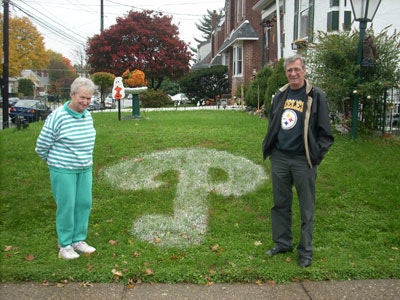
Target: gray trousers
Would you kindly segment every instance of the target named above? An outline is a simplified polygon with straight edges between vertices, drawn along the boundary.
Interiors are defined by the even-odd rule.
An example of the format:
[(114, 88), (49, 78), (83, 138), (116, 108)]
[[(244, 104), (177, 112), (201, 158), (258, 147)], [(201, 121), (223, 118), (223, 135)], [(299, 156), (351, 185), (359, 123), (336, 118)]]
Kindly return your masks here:
[(308, 164), (305, 156), (293, 156), (285, 154), (275, 149), (270, 156), (273, 190), (274, 205), (271, 210), (272, 236), (276, 247), (287, 249), (293, 248), (292, 219), (293, 185), (295, 186), (299, 200), (299, 204), (301, 219), (301, 231), (300, 240), (297, 249), (300, 256), (312, 259), (313, 249), (312, 241), (313, 237), (315, 201), (315, 183), (317, 172), (317, 167), (310, 168)]

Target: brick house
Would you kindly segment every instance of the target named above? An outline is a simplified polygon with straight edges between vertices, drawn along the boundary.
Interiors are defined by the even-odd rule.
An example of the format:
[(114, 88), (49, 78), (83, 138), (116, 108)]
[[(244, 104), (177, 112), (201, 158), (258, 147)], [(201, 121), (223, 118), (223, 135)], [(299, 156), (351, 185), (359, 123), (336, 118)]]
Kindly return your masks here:
[(262, 28), (260, 27), (261, 17), (260, 12), (252, 9), (258, 0), (226, 0), (224, 9), (225, 17), (221, 20), (220, 24), (212, 24), (213, 28), (213, 32), (211, 40), (211, 57), (210, 64), (222, 64), (228, 66), (228, 76), (230, 92), (232, 97), (236, 94), (242, 94), (241, 87), (252, 79), (254, 74), (261, 69), (261, 57), (259, 53), (261, 49), (261, 41), (260, 37)]
[[(230, 93), (232, 97), (241, 94), (241, 86), (250, 82), (255, 74), (266, 65), (274, 65), (280, 58), (289, 56), (294, 54), (306, 44), (313, 41), (314, 36), (318, 31), (333, 32), (354, 29), (358, 30), (359, 22), (354, 22), (350, 0), (226, 0), (224, 10), (225, 16), (217, 25), (214, 21), (212, 25), (213, 29), (210, 48), (209, 43), (203, 43), (207, 48), (198, 47), (202, 50), (201, 65), (197, 64), (193, 67), (203, 67), (208, 65), (219, 64), (228, 66), (228, 73)], [(400, 19), (396, 14), (400, 8), (399, 0), (386, 0), (381, 2), (372, 24), (368, 22), (368, 27), (372, 25), (376, 33), (391, 25), (389, 32), (400, 31)]]

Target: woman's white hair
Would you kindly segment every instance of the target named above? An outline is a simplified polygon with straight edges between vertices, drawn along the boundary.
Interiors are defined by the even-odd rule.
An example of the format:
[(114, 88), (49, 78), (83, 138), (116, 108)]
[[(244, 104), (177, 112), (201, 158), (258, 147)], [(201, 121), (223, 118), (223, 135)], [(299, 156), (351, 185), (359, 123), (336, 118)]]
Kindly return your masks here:
[(77, 94), (78, 90), (83, 89), (84, 91), (91, 92), (92, 94), (95, 92), (96, 88), (96, 86), (91, 79), (86, 78), (82, 77), (77, 77), (73, 82), (71, 85), (71, 92), (70, 90), (71, 95)]

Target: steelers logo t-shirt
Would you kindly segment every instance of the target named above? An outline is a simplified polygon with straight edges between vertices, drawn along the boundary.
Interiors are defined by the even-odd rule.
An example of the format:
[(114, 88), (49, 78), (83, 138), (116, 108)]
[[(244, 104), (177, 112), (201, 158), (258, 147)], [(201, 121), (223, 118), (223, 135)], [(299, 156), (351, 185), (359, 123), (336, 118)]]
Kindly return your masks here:
[(281, 124), (280, 129), (278, 134), (278, 138), (277, 149), (278, 149), (289, 154), (304, 154), (303, 131), (304, 115), (304, 104), (306, 99), (305, 86), (297, 90), (289, 89), (287, 96), (287, 98), (284, 103), (283, 112), (281, 118)]

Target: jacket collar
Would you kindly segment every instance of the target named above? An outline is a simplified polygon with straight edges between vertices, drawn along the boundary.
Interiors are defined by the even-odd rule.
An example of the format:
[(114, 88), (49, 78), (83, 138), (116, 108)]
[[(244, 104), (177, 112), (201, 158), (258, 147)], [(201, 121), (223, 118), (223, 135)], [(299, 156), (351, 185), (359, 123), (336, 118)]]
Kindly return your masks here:
[[(308, 95), (311, 91), (313, 86), (312, 85), (310, 81), (306, 79), (305, 81), (306, 85), (306, 94)], [(280, 88), (279, 89), (280, 92), (282, 92), (286, 91), (289, 87), (289, 83), (286, 84)]]

